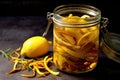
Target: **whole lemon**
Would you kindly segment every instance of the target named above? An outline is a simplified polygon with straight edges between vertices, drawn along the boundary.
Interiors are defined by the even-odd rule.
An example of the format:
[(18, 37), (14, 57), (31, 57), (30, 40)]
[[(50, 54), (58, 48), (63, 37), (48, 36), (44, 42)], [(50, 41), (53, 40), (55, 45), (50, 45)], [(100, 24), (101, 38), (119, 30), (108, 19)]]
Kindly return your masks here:
[(22, 55), (20, 56), (25, 56), (31, 58), (35, 58), (45, 55), (49, 50), (51, 43), (51, 41), (48, 41), (45, 37), (39, 36), (34, 36), (30, 38), (29, 38), (26, 40), (25, 41), (22, 46), (20, 54)]

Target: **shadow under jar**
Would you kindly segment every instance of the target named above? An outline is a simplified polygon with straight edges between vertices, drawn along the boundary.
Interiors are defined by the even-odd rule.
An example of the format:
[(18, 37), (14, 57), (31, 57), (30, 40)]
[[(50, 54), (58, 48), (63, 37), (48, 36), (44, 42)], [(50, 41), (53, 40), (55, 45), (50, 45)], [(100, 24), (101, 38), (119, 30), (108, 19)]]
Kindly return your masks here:
[(53, 26), (53, 60), (55, 65), (59, 70), (70, 73), (83, 73), (88, 72), (94, 69), (96, 66), (98, 62), (98, 58), (99, 40), (99, 33), (101, 16), (101, 12), (99, 9), (89, 5), (81, 4), (69, 4), (67, 5), (62, 5), (55, 8), (53, 12), (53, 17), (52, 17), (54, 25)]

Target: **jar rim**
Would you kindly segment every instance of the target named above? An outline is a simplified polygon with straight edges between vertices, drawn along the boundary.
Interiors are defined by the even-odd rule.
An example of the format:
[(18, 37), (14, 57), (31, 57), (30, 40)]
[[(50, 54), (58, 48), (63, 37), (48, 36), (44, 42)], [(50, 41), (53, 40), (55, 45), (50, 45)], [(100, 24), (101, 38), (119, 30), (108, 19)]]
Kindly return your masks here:
[[(69, 27), (69, 25), (82, 26), (80, 27), (85, 26), (83, 27), (88, 26), (95, 25), (99, 23), (101, 18), (101, 11), (97, 8), (93, 6), (84, 4), (69, 4), (65, 5), (61, 5), (55, 8), (53, 11), (54, 15), (53, 13), (53, 21), (58, 24), (61, 25), (68, 25)], [(71, 13), (74, 12), (84, 13), (93, 17), (90, 17), (86, 23), (69, 23), (61, 21), (61, 18), (64, 17), (63, 14), (67, 13), (67, 14), (71, 12)]]

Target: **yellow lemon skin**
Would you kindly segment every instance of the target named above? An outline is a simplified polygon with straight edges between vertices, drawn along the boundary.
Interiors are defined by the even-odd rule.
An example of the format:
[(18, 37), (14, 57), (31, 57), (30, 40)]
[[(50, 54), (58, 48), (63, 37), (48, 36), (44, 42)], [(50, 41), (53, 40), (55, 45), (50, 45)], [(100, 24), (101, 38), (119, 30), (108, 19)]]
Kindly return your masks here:
[(45, 38), (41, 36), (33, 36), (35, 37), (28, 38), (23, 44), (23, 45), (21, 49), (21, 54), (20, 52), (21, 56), (25, 56), (31, 58), (35, 58), (45, 55), (49, 50), (50, 46), (49, 41)]

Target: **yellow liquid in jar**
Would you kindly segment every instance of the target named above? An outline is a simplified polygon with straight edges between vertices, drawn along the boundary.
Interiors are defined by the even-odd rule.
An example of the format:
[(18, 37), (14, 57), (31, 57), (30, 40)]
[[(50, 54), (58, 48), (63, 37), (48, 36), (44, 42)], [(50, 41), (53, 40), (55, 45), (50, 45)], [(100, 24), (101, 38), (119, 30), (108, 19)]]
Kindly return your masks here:
[[(98, 52), (99, 36), (99, 24), (89, 27), (66, 27), (55, 24), (54, 25), (54, 30), (53, 28), (54, 35), (53, 40), (54, 42), (53, 47), (54, 45), (53, 51), (54, 49), (53, 59), (54, 63), (58, 68), (59, 69), (66, 72), (73, 73), (82, 73), (87, 72), (92, 70), (96, 67), (98, 60)], [(69, 15), (69, 16), (63, 19), (63, 21), (70, 22), (74, 22), (79, 23), (81, 20), (83, 24), (85, 21), (84, 19), (76, 20), (76, 18), (71, 18), (70, 20), (70, 17), (74, 17)], [(79, 19), (79, 17), (77, 17), (77, 19)], [(68, 19), (69, 17), (69, 21)]]

